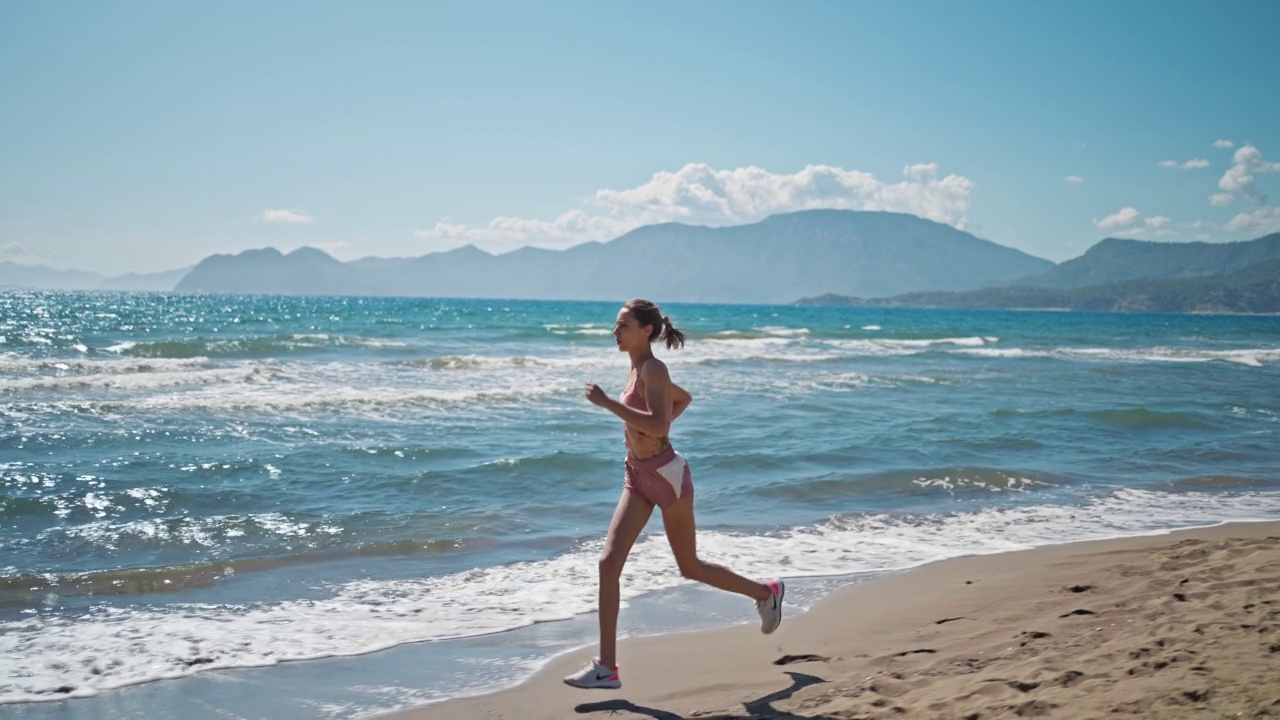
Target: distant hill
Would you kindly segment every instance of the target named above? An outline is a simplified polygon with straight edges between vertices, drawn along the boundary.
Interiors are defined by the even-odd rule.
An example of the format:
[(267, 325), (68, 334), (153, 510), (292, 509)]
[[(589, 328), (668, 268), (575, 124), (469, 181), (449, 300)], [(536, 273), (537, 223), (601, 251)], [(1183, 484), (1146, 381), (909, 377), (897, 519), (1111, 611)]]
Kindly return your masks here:
[(899, 213), (816, 210), (776, 215), (750, 225), (714, 228), (673, 223), (644, 226), (607, 242), (589, 242), (564, 250), (527, 248), (496, 256), (471, 246), (411, 258), (368, 258), (342, 263), (314, 247), (284, 254), (273, 248), (210, 256), (190, 269), (106, 278), (96, 273), (0, 262), (0, 288), (143, 290), (246, 294), (372, 295), (589, 300), (644, 296), (666, 301), (744, 303), (767, 303), (840, 304), (1225, 312), (1271, 312), (1273, 260), (1280, 260), (1280, 233), (1241, 243), (1183, 243), (1104, 239), (1081, 256), (1059, 265), (979, 238), (949, 226)]
[(154, 273), (130, 273), (118, 276), (104, 278), (96, 289), (116, 291), (172, 291), (178, 282), (189, 273), (193, 266), (179, 269)]
[(284, 255), (274, 248), (245, 251), (236, 255), (217, 254), (202, 260), (175, 285), (175, 291), (238, 294), (296, 294), (327, 295), (370, 294), (375, 286), (369, 283), (370, 278), (360, 270), (338, 261), (320, 250), (304, 247)]
[(1280, 232), (1253, 240), (1227, 243), (1186, 242), (1180, 243), (1144, 241), (1110, 238), (1104, 239), (1090, 248), (1081, 256), (1064, 262), (1041, 274), (1019, 279), (1007, 284), (1059, 288), (1084, 287), (1142, 279), (1170, 279), (1219, 275), (1242, 269), (1268, 260), (1280, 258)]
[(272, 249), (206, 258), (175, 287), (180, 291), (228, 293), (380, 294), (389, 295), (585, 300), (647, 295), (665, 301), (751, 303), (781, 303), (818, 292), (870, 295), (929, 290), (963, 290), (1043, 272), (1053, 267), (1052, 262), (978, 238), (946, 225), (899, 213), (814, 210), (772, 216), (756, 224), (716, 228), (671, 223), (641, 227), (607, 243), (590, 242), (559, 251), (530, 248), (495, 256), (471, 246), (407, 259), (370, 258), (343, 264), (313, 248), (284, 255)]
[(1220, 275), (1176, 279), (1134, 280), (1075, 288), (1054, 288), (1019, 286), (986, 288), (962, 292), (940, 292), (910, 293), (888, 298), (869, 300), (831, 295), (800, 300), (799, 305), (851, 305), (1019, 309), (1063, 309), (1089, 311), (1244, 313), (1280, 313), (1280, 257)]
[(98, 273), (78, 270), (60, 270), (38, 265), (26, 265), (0, 260), (0, 287), (20, 289), (75, 290), (140, 291), (171, 291), (175, 285), (191, 268), (144, 274), (132, 273), (120, 276), (106, 277)]
[(0, 286), (19, 288), (32, 288), (62, 290), (87, 290), (96, 289), (104, 277), (96, 273), (77, 270), (60, 270), (38, 265), (27, 265), (6, 261), (0, 261)]

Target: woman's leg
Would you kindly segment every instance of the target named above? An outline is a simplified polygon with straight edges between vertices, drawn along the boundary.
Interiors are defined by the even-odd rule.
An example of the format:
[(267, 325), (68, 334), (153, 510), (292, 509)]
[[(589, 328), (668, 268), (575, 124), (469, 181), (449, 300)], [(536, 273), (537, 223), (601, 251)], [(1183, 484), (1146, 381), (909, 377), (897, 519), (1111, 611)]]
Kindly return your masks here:
[(701, 560), (696, 553), (696, 527), (693, 510), (694, 496), (690, 494), (679, 500), (673, 505), (662, 511), (664, 525), (672, 551), (682, 575), (686, 578), (704, 583), (720, 589), (744, 595), (760, 602), (769, 598), (772, 592), (769, 586), (743, 578), (722, 566)]
[(619, 578), (632, 546), (652, 514), (653, 504), (642, 496), (624, 488), (613, 516), (599, 564), (599, 579), (598, 616), (600, 635), (600, 662), (610, 669), (616, 665), (616, 639), (620, 600)]

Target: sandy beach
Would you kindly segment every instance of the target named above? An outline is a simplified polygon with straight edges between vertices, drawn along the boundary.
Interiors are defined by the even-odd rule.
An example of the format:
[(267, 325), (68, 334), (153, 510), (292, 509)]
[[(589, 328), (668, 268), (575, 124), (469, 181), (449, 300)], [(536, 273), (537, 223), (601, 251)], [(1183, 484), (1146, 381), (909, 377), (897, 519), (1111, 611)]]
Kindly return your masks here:
[(415, 708), (381, 717), (402, 720), (468, 719), (559, 720), (566, 718), (655, 719), (795, 718), (803, 720), (881, 718), (1180, 718), (1280, 718), (1280, 522), (1230, 524), (1154, 536), (1086, 542), (950, 560), (843, 588), (801, 615), (788, 617), (775, 635), (763, 636), (752, 626), (621, 641), (619, 650), (623, 689), (583, 691), (564, 686), (559, 679), (582, 664), (595, 650), (588, 647), (556, 659), (527, 682), (500, 692)]

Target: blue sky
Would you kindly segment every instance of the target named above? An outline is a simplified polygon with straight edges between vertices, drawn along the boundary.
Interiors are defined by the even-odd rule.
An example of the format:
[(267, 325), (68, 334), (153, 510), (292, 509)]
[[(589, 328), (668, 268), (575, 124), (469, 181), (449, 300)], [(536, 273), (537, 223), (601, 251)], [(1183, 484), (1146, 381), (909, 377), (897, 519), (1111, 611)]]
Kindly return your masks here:
[(527, 244), (555, 247), (611, 238), (638, 224), (672, 220), (717, 225), (755, 221), (774, 212), (825, 206), (913, 212), (1054, 261), (1075, 257), (1106, 235), (1178, 241), (1250, 239), (1280, 229), (1279, 3), (949, 2), (502, 3), (138, 2), (0, 3), (0, 258), (116, 273), (176, 269), (218, 252), (313, 245), (340, 258), (414, 256), (471, 242), (496, 253)]

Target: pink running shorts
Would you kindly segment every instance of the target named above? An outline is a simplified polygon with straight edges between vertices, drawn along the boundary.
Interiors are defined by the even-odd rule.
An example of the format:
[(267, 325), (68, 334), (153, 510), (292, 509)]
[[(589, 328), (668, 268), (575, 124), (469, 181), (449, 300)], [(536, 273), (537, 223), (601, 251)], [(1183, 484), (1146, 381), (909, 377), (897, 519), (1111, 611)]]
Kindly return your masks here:
[(664, 511), (681, 499), (694, 493), (690, 469), (685, 457), (669, 446), (665, 451), (651, 458), (640, 460), (627, 456), (625, 463), (625, 476), (624, 487), (648, 500)]

